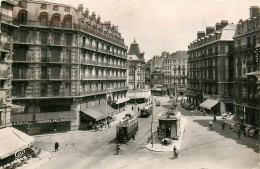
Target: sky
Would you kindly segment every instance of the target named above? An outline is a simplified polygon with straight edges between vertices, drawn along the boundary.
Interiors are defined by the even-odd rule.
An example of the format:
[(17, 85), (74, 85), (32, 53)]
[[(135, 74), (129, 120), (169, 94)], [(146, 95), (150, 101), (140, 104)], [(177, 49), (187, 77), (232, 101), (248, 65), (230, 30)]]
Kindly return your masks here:
[(260, 0), (49, 0), (47, 1), (71, 5), (78, 8), (78, 4), (83, 4), (84, 8), (89, 8), (90, 14), (94, 12), (101, 17), (101, 21), (111, 21), (111, 23), (119, 26), (119, 31), (124, 39), (128, 48), (128, 50), (135, 37), (137, 43), (139, 43), (140, 50), (145, 53), (145, 60), (147, 61), (155, 55), (159, 55), (164, 51), (171, 53), (180, 50), (188, 50), (188, 46), (192, 41), (196, 39), (197, 31), (205, 31), (206, 26), (215, 26), (216, 22), (220, 22), (222, 20), (227, 20), (231, 23), (237, 24), (240, 19), (244, 20), (249, 18), (249, 10), (250, 6), (260, 6)]

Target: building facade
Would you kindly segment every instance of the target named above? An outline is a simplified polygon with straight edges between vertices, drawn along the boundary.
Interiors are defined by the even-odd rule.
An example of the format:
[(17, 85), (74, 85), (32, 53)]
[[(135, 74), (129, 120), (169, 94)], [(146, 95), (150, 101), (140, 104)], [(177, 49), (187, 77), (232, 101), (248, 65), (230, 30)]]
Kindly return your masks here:
[(13, 41), (12, 34), (15, 29), (17, 29), (17, 26), (13, 25), (13, 7), (17, 4), (13, 1), (9, 0), (3, 0), (1, 1), (0, 16), (1, 17), (0, 24), (0, 51), (1, 49), (0, 58), (0, 128), (8, 126), (12, 125), (11, 124), (11, 111), (12, 103), (11, 99), (12, 81), (12, 57), (13, 49), (12, 45)]
[(252, 74), (257, 74), (259, 71), (259, 62), (260, 26), (260, 11), (259, 6), (252, 6), (250, 9), (250, 17), (246, 20), (240, 20), (236, 28), (236, 32), (234, 38), (234, 100), (234, 110), (237, 120), (241, 120), (242, 123), (247, 123), (253, 125), (259, 126), (260, 122), (259, 113), (260, 112), (259, 105), (259, 98), (257, 88), (257, 78)]
[[(233, 110), (233, 43), (233, 37), (235, 33), (236, 24), (229, 24), (227, 20), (222, 20), (221, 23), (216, 23), (215, 27), (206, 27), (206, 33), (203, 31), (199, 31), (197, 34), (197, 39), (191, 43), (188, 47), (189, 62), (189, 73), (188, 84), (189, 88), (188, 97), (189, 102), (196, 106), (202, 104), (201, 107), (205, 108), (214, 113), (219, 114), (219, 113), (232, 112)], [(204, 107), (202, 103), (208, 99), (215, 100), (210, 103), (210, 106)]]
[(168, 95), (175, 95), (176, 92), (176, 96), (180, 95), (184, 95), (186, 91), (187, 87), (187, 81), (188, 61), (188, 55), (186, 51), (180, 51), (173, 53), (165, 58), (163, 63), (164, 67), (163, 74), (164, 72), (164, 85), (166, 89)]
[(101, 22), (100, 16), (97, 17), (94, 11), (90, 16), (87, 8), (83, 13), (84, 8), (81, 4), (76, 8), (72, 6), (42, 1), (20, 1), (14, 8), (13, 16), (15, 24), (19, 26), (19, 30), (15, 31), (13, 35), (14, 43), (14, 54), (12, 68), (13, 74), (12, 89), (12, 95), (13, 103), (25, 104), (25, 110), (23, 114), (14, 114), (12, 124), (23, 130), (32, 129), (26, 132), (34, 133), (64, 130), (77, 130), (79, 126), (81, 113), (93, 116), (93, 111), (99, 112), (101, 117), (93, 117), (94, 121), (102, 120), (107, 114), (102, 116), (100, 110), (96, 108), (108, 102), (112, 102), (125, 97), (127, 89), (126, 82), (126, 56), (127, 48), (121, 35), (118, 31), (118, 27), (113, 25), (109, 22)]
[(140, 51), (139, 45), (134, 39), (134, 41), (130, 46), (129, 50), (127, 54), (127, 82), (128, 86), (127, 97), (131, 99), (130, 102), (135, 103), (143, 103), (147, 101), (147, 99), (151, 94), (150, 90), (146, 89), (145, 86), (145, 67), (144, 52)]

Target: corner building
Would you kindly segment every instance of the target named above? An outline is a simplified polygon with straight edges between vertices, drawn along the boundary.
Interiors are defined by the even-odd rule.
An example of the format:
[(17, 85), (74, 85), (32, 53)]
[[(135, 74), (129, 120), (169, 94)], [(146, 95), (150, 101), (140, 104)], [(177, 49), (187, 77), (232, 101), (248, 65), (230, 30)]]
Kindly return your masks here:
[[(236, 119), (242, 123), (245, 123), (253, 125), (258, 126), (260, 125), (260, 110), (259, 88), (257, 91), (257, 78), (250, 75), (256, 73), (259, 77), (259, 73), (260, 67), (259, 68), (260, 44), (260, 10), (259, 6), (252, 6), (250, 9), (250, 18), (244, 20), (240, 20), (236, 28), (236, 32), (234, 38), (234, 74), (234, 110), (236, 117)], [(259, 81), (258, 83), (258, 89), (259, 87)]]
[(207, 27), (206, 31), (201, 31), (197, 32), (197, 39), (191, 43), (188, 47), (188, 53), (189, 57), (188, 62), (189, 67), (188, 84), (189, 88), (187, 93), (189, 102), (196, 106), (200, 106), (206, 110), (210, 113), (212, 112), (218, 114), (228, 112), (233, 112), (233, 54), (233, 37), (235, 33), (236, 25), (225, 20), (222, 20), (221, 23), (216, 23), (215, 27)]
[[(117, 27), (108, 22), (101, 22), (100, 16), (97, 17), (94, 11), (90, 16), (87, 8), (84, 12), (82, 4), (76, 8), (72, 6), (42, 1), (19, 1), (13, 13), (15, 24), (19, 26), (19, 30), (14, 33), (13, 82), (12, 98), (14, 103), (25, 104), (25, 113), (21, 114), (14, 114), (12, 119), (13, 125), (29, 133), (39, 133), (56, 131), (77, 130), (81, 122), (81, 115), (87, 115), (87, 122), (97, 123), (105, 118), (108, 114), (113, 113), (110, 108), (106, 109), (111, 111), (104, 113), (106, 101), (112, 102), (125, 97), (127, 89), (126, 84), (126, 55), (127, 49)], [(97, 109), (103, 106), (103, 110)]]

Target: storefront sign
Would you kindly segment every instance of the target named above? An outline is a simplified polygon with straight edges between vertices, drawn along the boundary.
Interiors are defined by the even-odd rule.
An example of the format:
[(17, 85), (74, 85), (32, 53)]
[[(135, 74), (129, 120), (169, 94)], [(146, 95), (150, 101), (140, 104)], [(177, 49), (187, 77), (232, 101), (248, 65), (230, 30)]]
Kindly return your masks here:
[(23, 151), (19, 151), (15, 153), (15, 158), (20, 158), (25, 154), (25, 150), (21, 150)]

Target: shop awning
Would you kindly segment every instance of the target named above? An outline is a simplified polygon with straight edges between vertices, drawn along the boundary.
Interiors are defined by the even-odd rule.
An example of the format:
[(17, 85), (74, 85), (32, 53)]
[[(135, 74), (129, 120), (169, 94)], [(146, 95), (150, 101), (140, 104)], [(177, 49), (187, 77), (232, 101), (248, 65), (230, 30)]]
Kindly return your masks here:
[(216, 105), (219, 101), (217, 100), (208, 99), (204, 101), (204, 102), (200, 104), (200, 107), (202, 107), (210, 110), (212, 107)]
[(7, 157), (30, 146), (30, 144), (34, 141), (34, 137), (29, 136), (26, 134), (12, 127), (6, 127), (8, 128), (4, 128), (0, 129), (0, 159), (6, 158)]
[(151, 95), (151, 91), (149, 90), (131, 90), (133, 91), (128, 90), (127, 93), (126, 97), (131, 99), (135, 99), (136, 97), (136, 99), (143, 98), (149, 98)]
[(122, 98), (117, 100), (116, 99), (115, 104), (119, 104), (124, 103), (130, 100), (130, 98)]
[(81, 111), (87, 115), (93, 118), (97, 121), (98, 121), (107, 117), (108, 116), (113, 114), (116, 110), (109, 106), (107, 106), (107, 113), (106, 110), (106, 105), (100, 105), (96, 106), (88, 108), (81, 108)]
[(70, 121), (75, 118), (76, 118), (76, 111), (64, 111), (62, 112), (49, 112), (39, 113), (35, 113), (35, 120), (39, 122), (57, 121)]

